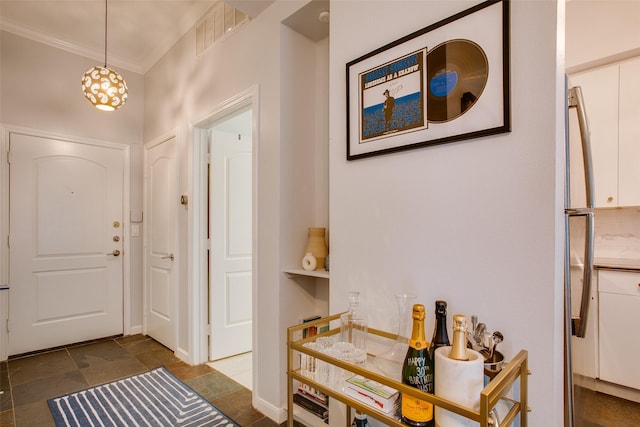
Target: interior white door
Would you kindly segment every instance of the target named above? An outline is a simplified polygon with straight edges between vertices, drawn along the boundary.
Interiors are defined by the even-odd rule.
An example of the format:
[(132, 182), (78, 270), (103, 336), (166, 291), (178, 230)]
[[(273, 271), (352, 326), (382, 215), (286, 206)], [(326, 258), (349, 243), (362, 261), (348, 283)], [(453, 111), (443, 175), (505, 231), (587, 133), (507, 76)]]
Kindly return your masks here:
[(9, 351), (10, 355), (123, 333), (123, 278), (122, 274), (123, 208), (123, 173), (125, 162), (125, 153), (123, 149), (85, 144), (50, 138), (11, 133), (10, 138), (10, 320)]
[[(252, 347), (252, 142), (248, 133), (239, 138), (239, 132), (228, 132), (215, 127), (211, 132), (210, 144), (211, 162), (209, 191), (210, 195), (210, 238), (211, 242), (210, 261), (210, 312), (211, 334), (210, 359), (215, 360), (250, 351)], [(251, 111), (245, 114), (250, 123)]]
[(145, 222), (146, 226), (145, 241), (145, 276), (144, 293), (145, 333), (169, 348), (175, 351), (177, 343), (177, 290), (175, 250), (176, 216), (178, 205), (176, 186), (176, 137), (145, 148)]

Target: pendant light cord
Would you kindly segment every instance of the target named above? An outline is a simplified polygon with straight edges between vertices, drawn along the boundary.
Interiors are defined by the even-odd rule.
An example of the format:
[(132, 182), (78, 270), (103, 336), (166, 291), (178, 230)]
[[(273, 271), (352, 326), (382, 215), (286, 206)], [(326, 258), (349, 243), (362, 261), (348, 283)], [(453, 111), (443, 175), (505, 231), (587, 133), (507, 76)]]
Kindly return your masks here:
[(105, 64), (104, 67), (107, 68), (107, 38), (108, 10), (108, 0), (105, 0), (105, 61), (104, 59)]

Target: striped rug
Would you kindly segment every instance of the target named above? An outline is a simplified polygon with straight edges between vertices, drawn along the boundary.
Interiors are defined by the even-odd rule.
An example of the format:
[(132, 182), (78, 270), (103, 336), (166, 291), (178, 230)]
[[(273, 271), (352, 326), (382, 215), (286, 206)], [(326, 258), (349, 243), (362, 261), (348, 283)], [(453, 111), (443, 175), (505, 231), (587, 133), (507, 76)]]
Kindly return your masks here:
[(168, 372), (163, 366), (145, 373), (92, 388), (51, 399), (48, 402), (57, 427), (85, 427), (89, 426), (104, 427), (110, 426), (133, 427), (141, 426), (150, 427), (197, 427), (224, 426), (235, 427), (239, 426), (192, 389)]

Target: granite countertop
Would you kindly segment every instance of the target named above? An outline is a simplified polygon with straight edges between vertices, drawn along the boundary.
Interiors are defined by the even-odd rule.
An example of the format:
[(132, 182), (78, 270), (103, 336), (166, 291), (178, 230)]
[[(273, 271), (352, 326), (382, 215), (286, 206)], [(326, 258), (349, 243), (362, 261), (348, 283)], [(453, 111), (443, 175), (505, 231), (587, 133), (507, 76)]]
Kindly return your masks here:
[(594, 267), (604, 269), (617, 269), (636, 270), (640, 271), (640, 259), (622, 258), (606, 258), (596, 257), (594, 260)]

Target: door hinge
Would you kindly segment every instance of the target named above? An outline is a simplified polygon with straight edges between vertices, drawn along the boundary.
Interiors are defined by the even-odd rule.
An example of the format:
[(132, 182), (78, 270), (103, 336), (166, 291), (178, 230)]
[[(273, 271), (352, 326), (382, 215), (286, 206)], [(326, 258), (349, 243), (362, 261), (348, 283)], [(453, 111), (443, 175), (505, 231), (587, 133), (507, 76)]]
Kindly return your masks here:
[(212, 335), (212, 329), (210, 324), (208, 324), (207, 327), (207, 335), (210, 336)]
[(10, 328), (9, 323), (10, 321), (7, 317), (6, 322), (6, 332), (8, 333), (10, 332)]
[(9, 149), (7, 152), (7, 163), (10, 164), (11, 164), (11, 152)]
[(210, 252), (211, 248), (211, 239), (207, 239), (207, 250), (209, 250)]

